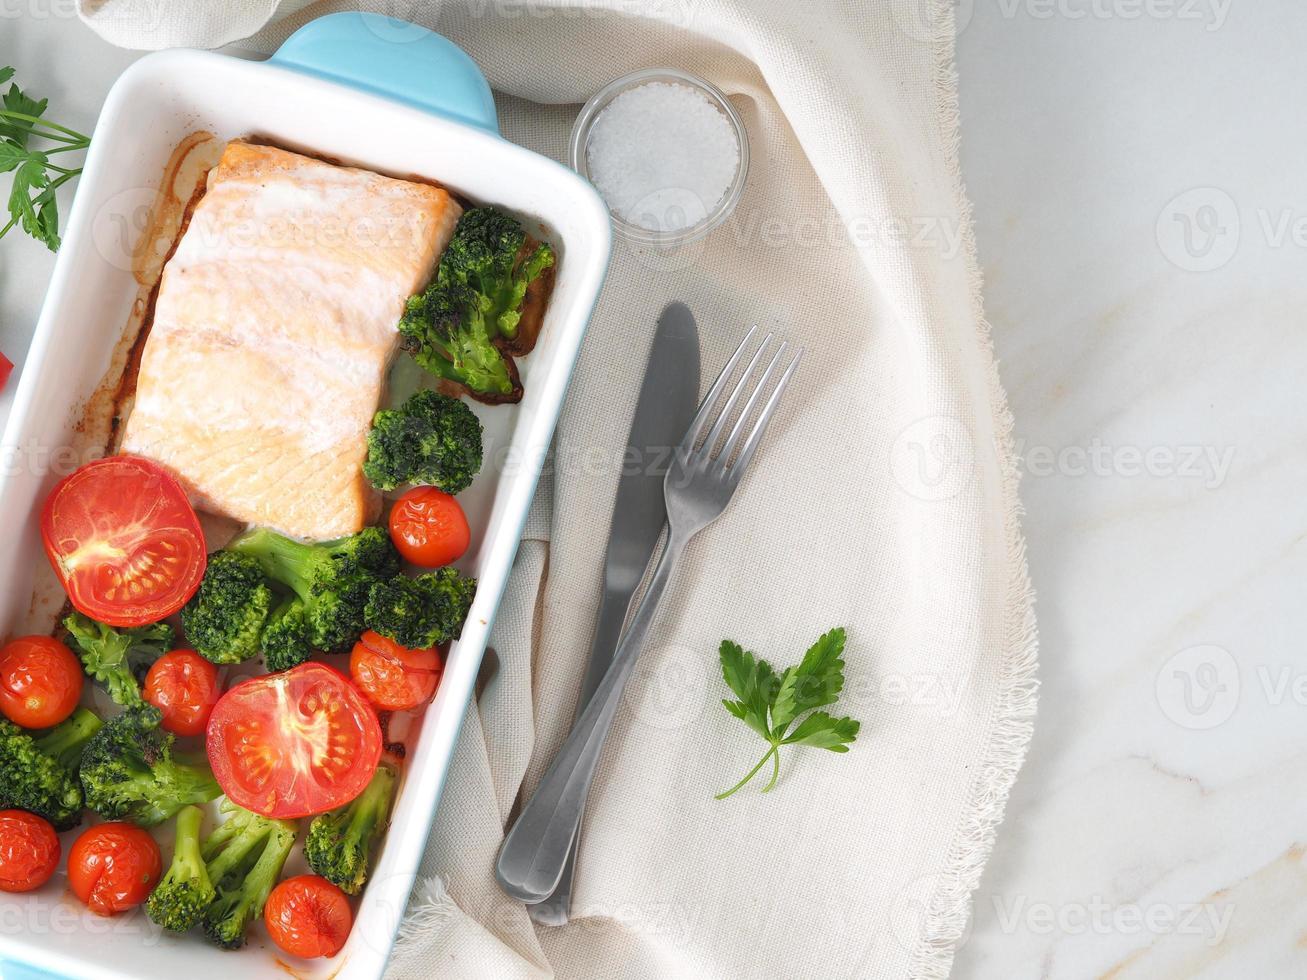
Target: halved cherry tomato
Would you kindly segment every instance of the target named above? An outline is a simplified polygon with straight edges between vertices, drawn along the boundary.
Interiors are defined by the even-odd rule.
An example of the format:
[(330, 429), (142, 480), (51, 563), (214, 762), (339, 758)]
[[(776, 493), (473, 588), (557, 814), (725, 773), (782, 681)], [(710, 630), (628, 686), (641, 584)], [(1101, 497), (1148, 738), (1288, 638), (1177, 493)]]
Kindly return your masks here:
[(306, 874), (289, 878), (278, 884), (269, 895), (264, 911), (265, 924), (271, 939), (288, 954), (303, 958), (334, 957), (344, 945), (352, 926), (352, 912), (347, 897), (340, 888), (320, 876)]
[(465, 553), (470, 543), (470, 529), (462, 508), (454, 497), (434, 487), (421, 485), (404, 493), (394, 504), (389, 515), (389, 527), (392, 540), (400, 554), (411, 563), (424, 567), (438, 567), (453, 563)]
[(87, 463), (56, 485), (46, 502), (40, 523), (46, 553), (76, 610), (111, 626), (130, 627), (156, 622), (178, 611), (198, 588), (205, 569), (206, 549), (198, 519), (179, 482), (159, 465), (138, 456), (113, 456)]
[(2, 810), (0, 814), (0, 892), (26, 892), (39, 887), (49, 880), (57, 867), (61, 852), (60, 842), (51, 824), (39, 816), (20, 810)]
[(388, 638), (370, 630), (364, 632), (352, 651), (350, 661), (350, 673), (356, 685), (376, 707), (385, 710), (407, 710), (429, 701), (438, 685), (443, 669), (440, 653), (437, 649), (414, 650), (406, 648)]
[(0, 710), (8, 719), (25, 728), (44, 728), (59, 724), (67, 718), (78, 704), (83, 684), (83, 672), (79, 661), (66, 646), (50, 637), (37, 635), (15, 639), (0, 649)]
[(124, 822), (110, 822), (91, 827), (79, 836), (70, 849), (68, 865), (69, 884), (74, 894), (98, 915), (109, 916), (132, 908), (144, 902), (160, 878), (162, 867), (160, 850), (150, 834), (136, 825)]
[(207, 751), (211, 769), (228, 798), (244, 808), (275, 818), (296, 818), (327, 811), (355, 799), (371, 779), (382, 753), (382, 733), (375, 711), (343, 673), (312, 661), (286, 671), (249, 678), (224, 693), (213, 710), (207, 729)]
[(161, 726), (167, 731), (184, 736), (198, 735), (204, 732), (211, 712), (219, 697), (218, 675), (216, 666), (193, 650), (179, 649), (163, 655), (149, 669), (145, 678), (144, 699), (161, 710), (162, 716)]
[(10, 376), (14, 366), (12, 362), (0, 352), (0, 390), (3, 390)]

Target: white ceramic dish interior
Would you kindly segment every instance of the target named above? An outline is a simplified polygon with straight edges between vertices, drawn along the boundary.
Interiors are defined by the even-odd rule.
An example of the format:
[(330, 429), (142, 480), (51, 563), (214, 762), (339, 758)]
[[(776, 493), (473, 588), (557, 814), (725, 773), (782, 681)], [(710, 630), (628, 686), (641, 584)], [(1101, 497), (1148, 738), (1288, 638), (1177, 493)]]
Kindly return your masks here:
[(442, 38), (401, 22), (342, 13), (311, 23), (266, 64), (208, 53), (179, 50), (147, 56), (126, 72), (111, 92), (99, 121), (4, 441), (6, 464), (0, 493), (0, 635), (8, 635), (27, 611), (35, 570), (42, 562), (36, 514), (56, 475), (31, 448), (68, 446), (85, 400), (102, 379), (137, 292), (134, 278), (95, 241), (105, 216), (157, 186), (172, 151), (185, 135), (204, 128), (223, 140), (250, 135), (393, 175), (430, 177), (474, 201), (502, 205), (538, 225), (559, 252), (556, 286), (537, 348), (521, 363), (527, 393), (519, 406), (476, 408), (486, 424), (487, 463), (473, 486), (461, 496), (473, 525), (473, 549), (461, 564), (480, 579), (478, 592), (463, 634), (450, 651), (443, 680), (413, 739), (387, 839), (377, 859), (347, 946), (334, 960), (294, 961), (258, 936), (240, 953), (213, 950), (200, 937), (161, 935), (139, 912), (105, 921), (88, 912), (54, 881), (33, 895), (0, 894), (0, 974), (7, 978), (51, 975), (103, 980), (185, 976), (189, 980), (304, 977), (364, 978), (380, 976), (413, 883), (446, 771), (575, 359), (606, 269), (611, 237), (607, 209), (589, 185), (567, 168), (498, 137), (488, 87), (468, 58)]

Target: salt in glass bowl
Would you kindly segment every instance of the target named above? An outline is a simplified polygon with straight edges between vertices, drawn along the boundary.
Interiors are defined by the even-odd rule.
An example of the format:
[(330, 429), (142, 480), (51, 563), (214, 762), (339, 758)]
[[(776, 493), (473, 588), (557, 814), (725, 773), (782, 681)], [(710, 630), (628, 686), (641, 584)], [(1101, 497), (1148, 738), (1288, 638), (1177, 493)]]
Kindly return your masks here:
[(739, 153), (736, 171), (725, 193), (701, 220), (686, 227), (655, 230), (630, 222), (610, 208), (610, 216), (614, 229), (627, 240), (642, 245), (673, 247), (698, 240), (723, 223), (736, 207), (743, 192), (749, 166), (749, 144), (743, 121), (724, 93), (706, 80), (674, 68), (651, 68), (637, 71), (617, 79), (607, 85), (585, 103), (572, 128), (569, 144), (570, 165), (582, 176), (590, 180), (588, 153), (593, 127), (600, 114), (620, 94), (648, 83), (661, 82), (681, 85), (695, 90), (726, 118), (735, 135)]

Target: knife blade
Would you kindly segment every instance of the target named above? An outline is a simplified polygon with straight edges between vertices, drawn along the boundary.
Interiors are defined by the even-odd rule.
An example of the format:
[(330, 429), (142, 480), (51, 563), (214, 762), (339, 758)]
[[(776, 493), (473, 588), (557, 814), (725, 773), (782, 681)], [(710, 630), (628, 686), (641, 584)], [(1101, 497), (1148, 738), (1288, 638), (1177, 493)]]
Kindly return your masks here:
[[(576, 714), (582, 712), (610, 666), (634, 593), (643, 577), (667, 519), (662, 484), (674, 449), (688, 430), (699, 404), (700, 355), (697, 325), (687, 305), (673, 301), (660, 314), (628, 438), (627, 451), (614, 505), (604, 567), (603, 591)], [(532, 920), (545, 925), (562, 925), (568, 920), (579, 833), (558, 886), (551, 898), (527, 908)]]

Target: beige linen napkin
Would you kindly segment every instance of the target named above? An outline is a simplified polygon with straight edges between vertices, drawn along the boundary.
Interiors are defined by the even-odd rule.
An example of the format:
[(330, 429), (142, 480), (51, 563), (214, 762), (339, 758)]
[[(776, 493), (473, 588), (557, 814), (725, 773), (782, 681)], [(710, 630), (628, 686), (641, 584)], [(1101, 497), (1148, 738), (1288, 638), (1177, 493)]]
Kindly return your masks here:
[[(471, 706), (391, 973), (397, 977), (945, 977), (967, 922), (970, 901), (1028, 742), (1035, 701), (1035, 630), (1021, 537), (1010, 423), (989, 344), (965, 198), (958, 174), (952, 7), (944, 0), (845, 0), (466, 0), (458, 4), (382, 3), (381, 12), (428, 24), (468, 49), (498, 92), (505, 136), (559, 159), (578, 104), (617, 74), (664, 64), (703, 74), (724, 89), (747, 121), (754, 159), (736, 216), (704, 242), (670, 257), (620, 244), (558, 428), (556, 461), (542, 486), (497, 625), (478, 702)], [(598, 773), (583, 837), (574, 923), (540, 931), (494, 887), (492, 863), (506, 823), (567, 734), (598, 600), (601, 558), (626, 435), (657, 311), (672, 298), (686, 301), (700, 318), (705, 386), (752, 322), (806, 346), (808, 353), (754, 466), (727, 514), (694, 542), (651, 637)], [(725, 711), (716, 648), (725, 635), (784, 666), (832, 625), (848, 627), (846, 709), (863, 727), (847, 756), (802, 747), (789, 752), (779, 786), (764, 796), (753, 784), (725, 802), (712, 799), (757, 761), (762, 742)], [(331, 4), (80, 1), (83, 18), (112, 42), (135, 47), (225, 44), (266, 26), (248, 45), (264, 52)]]

